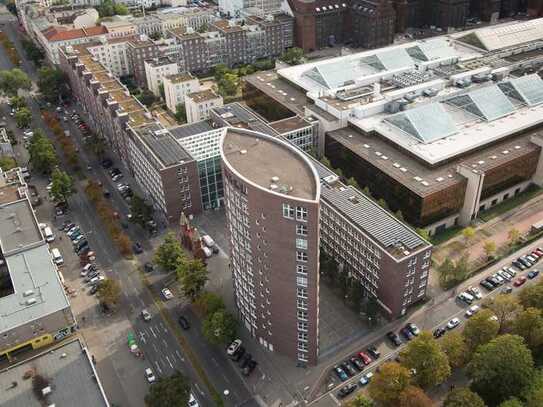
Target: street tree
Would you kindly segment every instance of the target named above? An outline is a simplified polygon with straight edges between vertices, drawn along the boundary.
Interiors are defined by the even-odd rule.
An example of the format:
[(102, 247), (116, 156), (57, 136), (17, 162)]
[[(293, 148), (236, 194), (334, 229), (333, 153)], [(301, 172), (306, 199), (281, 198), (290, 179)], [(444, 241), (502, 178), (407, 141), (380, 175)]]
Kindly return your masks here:
[(218, 83), (218, 91), (223, 97), (229, 96), (233, 96), (237, 94), (240, 84), (240, 79), (238, 75), (234, 73), (226, 72)]
[(32, 122), (32, 114), (31, 112), (28, 108), (24, 107), (20, 109), (15, 113), (15, 118), (16, 124), (18, 128), (25, 128), (29, 127)]
[[(498, 407), (524, 407), (524, 404), (516, 398), (512, 398), (500, 403)], [(541, 406), (543, 404), (540, 404), (537, 406)]]
[(474, 228), (470, 226), (468, 226), (462, 230), (462, 234), (464, 238), (466, 246), (468, 246), (474, 237), (476, 232)]
[(485, 403), (477, 393), (475, 393), (466, 387), (460, 387), (452, 390), (448, 393), (446, 399), (444, 400), (443, 407), (486, 407)]
[(128, 7), (124, 4), (118, 3), (114, 3), (113, 7), (115, 16), (116, 15), (127, 15), (129, 12)]
[(424, 239), (428, 241), (430, 240), (430, 236), (427, 230), (426, 229), (418, 228), (415, 230), (418, 235)]
[(184, 104), (178, 104), (176, 107), (175, 117), (177, 122), (180, 123), (186, 123), (187, 119), (186, 114), (186, 109)]
[(375, 403), (371, 400), (365, 396), (361, 394), (357, 394), (352, 400), (347, 403), (346, 407), (375, 407)]
[(507, 334), (498, 337), (486, 344), (479, 347), (468, 366), (466, 371), (468, 376), (472, 381), (472, 389), (476, 392), (490, 405), (496, 405), (512, 397), (518, 396), (530, 383), (535, 374), (534, 363), (531, 353), (520, 336)]
[(512, 333), (523, 337), (527, 346), (533, 351), (535, 350), (543, 344), (543, 312), (539, 309), (530, 307), (519, 313), (513, 322), (512, 327)]
[(144, 199), (135, 194), (131, 198), (131, 207), (132, 217), (135, 223), (139, 224), (143, 228), (145, 228), (148, 221), (152, 220), (153, 210), (152, 206), (146, 203)]
[(170, 232), (166, 236), (163, 243), (158, 247), (155, 253), (154, 258), (154, 262), (166, 271), (169, 272), (175, 271), (179, 265), (181, 263), (185, 260), (186, 256), (179, 242), (176, 238), (174, 234)]
[(450, 374), (451, 370), (448, 361), (447, 356), (435, 340), (430, 332), (422, 331), (420, 335), (410, 342), (402, 353), (402, 359), (401, 364), (414, 372), (413, 379), (416, 384), (423, 388), (428, 388), (443, 383)]
[(203, 316), (207, 316), (225, 308), (225, 305), (223, 299), (215, 293), (207, 291), (205, 291), (196, 299), (195, 304), (196, 308), (200, 311)]
[(26, 101), (23, 97), (19, 96), (12, 96), (10, 99), (10, 103), (13, 108), (17, 110), (22, 108), (27, 107)]
[(522, 310), (522, 306), (519, 301), (517, 296), (505, 294), (501, 294), (485, 301), (485, 306), (492, 311), (498, 319), (499, 328), (499, 332), (503, 333), (509, 328), (512, 322)]
[(23, 48), (27, 56), (33, 63), (37, 65), (42, 62), (45, 56), (43, 51), (33, 41), (29, 39), (23, 38), (22, 43)]
[(191, 389), (190, 382), (183, 374), (177, 371), (170, 377), (161, 377), (150, 387), (149, 392), (145, 397), (145, 402), (148, 407), (162, 407), (166, 406), (179, 407), (184, 407), (188, 405)]
[(221, 309), (211, 314), (203, 321), (202, 330), (204, 337), (211, 343), (218, 345), (227, 344), (236, 338), (238, 322), (232, 314), (223, 309)]
[(543, 282), (538, 282), (537, 284), (530, 286), (526, 287), (520, 291), (519, 296), (520, 303), (526, 308), (531, 307), (537, 308), (543, 311)]
[(420, 387), (412, 386), (409, 386), (401, 393), (399, 401), (399, 407), (433, 407), (433, 402)]
[(395, 362), (386, 362), (381, 367), (379, 371), (375, 373), (375, 375), (369, 385), (368, 389), (368, 393), (371, 398), (381, 406), (386, 407), (397, 407), (402, 393), (410, 384), (410, 373), (408, 369)]
[(297, 47), (293, 47), (288, 49), (281, 55), (280, 59), (287, 63), (291, 65), (296, 65), (301, 64), (304, 53), (302, 49)]
[(208, 279), (208, 271), (204, 263), (199, 259), (183, 260), (177, 267), (176, 272), (183, 294), (193, 302), (199, 297), (203, 290)]
[(497, 336), (499, 329), (499, 322), (492, 319), (493, 313), (489, 310), (483, 309), (468, 320), (464, 327), (463, 335), (465, 339), (465, 342), (470, 352), (476, 351), (478, 347), (489, 342)]
[(31, 90), (31, 81), (25, 72), (18, 68), (14, 68), (10, 70), (0, 70), (0, 92), (8, 96), (16, 96), (19, 90)]
[(494, 255), (496, 251), (497, 247), (495, 242), (491, 240), (487, 240), (486, 242), (485, 240), (483, 247), (487, 258), (492, 258)]
[(141, 94), (137, 96), (137, 97), (142, 104), (148, 107), (149, 107), (155, 103), (157, 99), (155, 95), (149, 90), (145, 89)]
[(114, 310), (117, 306), (120, 300), (121, 296), (121, 288), (117, 280), (111, 279), (106, 279), (100, 283), (97, 292), (97, 297), (102, 305), (110, 310)]
[(43, 173), (49, 174), (56, 165), (57, 165), (58, 161), (53, 145), (50, 140), (46, 137), (41, 129), (35, 129), (28, 150), (30, 155), (30, 159), (33, 169)]
[(465, 340), (464, 336), (459, 332), (451, 332), (443, 337), (439, 343), (440, 346), (445, 354), (446, 354), (451, 368), (460, 368), (464, 366), (467, 362), (468, 356), (468, 347)]
[(3, 156), (1, 157), (0, 158), (0, 169), (2, 169), (2, 171), (7, 171), (12, 169), (16, 167), (17, 163), (13, 157), (7, 156)]
[(539, 407), (543, 406), (543, 387), (539, 386), (529, 393), (527, 397), (526, 407)]
[(519, 240), (521, 235), (519, 230), (515, 228), (513, 228), (508, 231), (509, 244), (512, 246), (516, 244)]
[(57, 168), (53, 171), (52, 176), (52, 180), (51, 193), (55, 200), (59, 202), (67, 202), (68, 198), (75, 192), (72, 178), (65, 172)]
[(44, 66), (38, 70), (38, 80), (37, 84), (40, 92), (47, 101), (53, 103), (58, 103), (60, 99), (67, 96), (68, 92), (68, 81), (65, 73), (61, 69)]

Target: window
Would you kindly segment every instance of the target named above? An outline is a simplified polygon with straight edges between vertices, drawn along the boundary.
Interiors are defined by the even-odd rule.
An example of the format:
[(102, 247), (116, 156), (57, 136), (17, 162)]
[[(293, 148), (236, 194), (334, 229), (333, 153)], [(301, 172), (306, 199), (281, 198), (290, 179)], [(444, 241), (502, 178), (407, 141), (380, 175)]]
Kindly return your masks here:
[(297, 298), (297, 307), (298, 309), (307, 310), (308, 308), (307, 302), (306, 299)]
[(307, 250), (307, 241), (306, 239), (298, 238), (296, 240), (296, 248), (298, 249)]
[(305, 277), (297, 277), (297, 284), (298, 286), (307, 287), (308, 283), (308, 279)]
[(297, 261), (303, 262), (307, 262), (308, 258), (307, 253), (299, 251), (297, 251)]
[(308, 322), (304, 321), (298, 321), (297, 323), (298, 331), (307, 332), (308, 330)]
[(307, 275), (307, 266), (305, 265), (297, 265), (296, 268), (296, 270), (298, 274)]
[(306, 362), (308, 361), (307, 356), (305, 353), (299, 352), (298, 353), (298, 360), (302, 362)]
[(307, 298), (307, 289), (302, 287), (297, 287), (297, 297), (302, 298), (308, 299)]
[(300, 341), (299, 343), (298, 341), (298, 350), (301, 351), (306, 351), (308, 350), (308, 346), (306, 342), (304, 342)]
[(296, 227), (296, 233), (297, 235), (306, 236), (307, 234), (307, 225), (303, 224), (297, 224)]
[(289, 205), (290, 204), (283, 204), (283, 217), (290, 219), (293, 219), (294, 217), (294, 207)]
[(298, 332), (298, 340), (301, 341), (308, 341), (308, 333), (306, 332)]
[(296, 206), (296, 219), (300, 221), (307, 221), (307, 208), (302, 207), (298, 206), (297, 208)]
[(300, 320), (307, 321), (308, 319), (308, 312), (304, 310), (300, 310), (300, 308), (297, 312), (297, 318)]

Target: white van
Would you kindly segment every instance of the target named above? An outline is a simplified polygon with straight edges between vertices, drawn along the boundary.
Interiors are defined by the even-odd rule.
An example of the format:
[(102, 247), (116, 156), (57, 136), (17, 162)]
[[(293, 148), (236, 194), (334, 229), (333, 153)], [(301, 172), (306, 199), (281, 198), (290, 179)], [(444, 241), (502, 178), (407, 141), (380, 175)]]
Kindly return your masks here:
[(62, 265), (64, 262), (63, 258), (58, 248), (53, 248), (51, 251), (54, 263), (58, 266)]
[(208, 235), (203, 235), (202, 238), (202, 240), (207, 247), (212, 248), (215, 246), (215, 243), (212, 238)]
[(44, 235), (47, 242), (53, 242), (55, 239), (55, 237), (50, 227), (46, 226), (43, 230)]

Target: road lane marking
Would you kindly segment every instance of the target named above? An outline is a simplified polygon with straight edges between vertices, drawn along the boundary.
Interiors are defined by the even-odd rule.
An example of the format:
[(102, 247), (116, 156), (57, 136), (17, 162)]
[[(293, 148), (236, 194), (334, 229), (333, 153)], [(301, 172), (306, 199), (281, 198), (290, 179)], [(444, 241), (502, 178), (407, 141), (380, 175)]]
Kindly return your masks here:
[(158, 353), (158, 349), (155, 343), (152, 344), (152, 345), (155, 351)]
[(157, 371), (161, 374), (162, 374), (162, 370), (158, 361), (155, 361), (156, 367), (157, 367)]
[(194, 383), (194, 385), (198, 391), (203, 397), (205, 394), (199, 387), (197, 383)]
[(162, 340), (164, 344), (165, 348), (168, 348), (168, 345), (165, 339), (162, 339)]
[(172, 369), (174, 368), (174, 367), (168, 356), (165, 356), (165, 357)]
[(168, 333), (168, 330), (167, 329), (162, 322), (160, 322), (160, 326), (161, 326), (164, 332), (164, 333)]
[(153, 327), (150, 327), (150, 330), (152, 334), (156, 339), (157, 337), (157, 336), (153, 329)]
[(177, 355), (181, 361), (181, 362), (185, 362), (185, 359), (183, 358), (178, 350), (175, 351)]
[(142, 307), (146, 306), (145, 305), (144, 301), (140, 298), (139, 299), (140, 304), (141, 302)]
[(144, 332), (140, 331), (139, 334), (140, 339), (143, 344), (145, 344), (146, 343), (145, 334)]
[(220, 367), (220, 366), (216, 359), (215, 358), (211, 358), (212, 362), (219, 367)]
[(333, 393), (329, 393), (330, 395), (330, 396), (335, 403), (336, 403), (339, 407), (341, 404), (338, 399), (337, 399)]

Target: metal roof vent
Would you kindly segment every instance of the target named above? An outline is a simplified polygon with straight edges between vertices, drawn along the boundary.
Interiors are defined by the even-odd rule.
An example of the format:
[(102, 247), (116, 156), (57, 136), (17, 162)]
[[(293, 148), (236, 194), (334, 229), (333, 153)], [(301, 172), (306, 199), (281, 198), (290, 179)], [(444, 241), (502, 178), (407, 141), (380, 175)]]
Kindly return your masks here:
[(34, 294), (34, 291), (32, 290), (28, 290), (24, 292), (23, 293), (23, 297), (27, 297)]
[(246, 149), (242, 149), (241, 151), (240, 149), (240, 154), (244, 155), (247, 154), (247, 150)]
[(28, 305), (32, 305), (36, 303), (37, 302), (36, 298), (30, 298), (26, 300), (25, 304)]
[(277, 183), (279, 181), (279, 177), (277, 176), (273, 176), (271, 179), (271, 180), (273, 183)]

